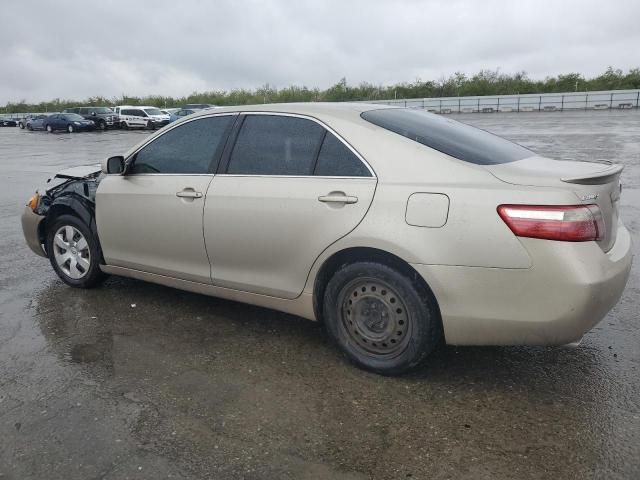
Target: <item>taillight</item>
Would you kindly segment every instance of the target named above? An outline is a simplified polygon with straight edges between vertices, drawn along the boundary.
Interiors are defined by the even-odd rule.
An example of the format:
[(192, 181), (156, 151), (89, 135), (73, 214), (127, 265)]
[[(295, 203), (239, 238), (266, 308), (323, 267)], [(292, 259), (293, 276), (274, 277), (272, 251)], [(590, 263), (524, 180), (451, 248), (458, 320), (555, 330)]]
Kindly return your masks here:
[(529, 205), (500, 205), (497, 210), (502, 219), (516, 236), (553, 240), (577, 242), (598, 240), (604, 237), (604, 224), (600, 210), (597, 205), (588, 205), (551, 206)]

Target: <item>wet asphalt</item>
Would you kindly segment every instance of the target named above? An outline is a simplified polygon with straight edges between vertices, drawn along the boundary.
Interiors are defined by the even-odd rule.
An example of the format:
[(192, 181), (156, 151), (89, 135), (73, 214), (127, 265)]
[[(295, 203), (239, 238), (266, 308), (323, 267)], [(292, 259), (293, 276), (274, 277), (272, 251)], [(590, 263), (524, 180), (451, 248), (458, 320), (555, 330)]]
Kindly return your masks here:
[[(0, 479), (284, 479), (529, 479), (640, 478), (640, 262), (636, 261), (623, 299), (577, 348), (440, 348), (419, 371), (400, 378), (383, 378), (350, 366), (328, 339), (320, 325), (285, 314), (126, 279), (111, 278), (100, 288), (85, 291), (69, 288), (56, 278), (47, 260), (33, 255), (24, 243), (18, 218), (28, 197), (48, 176), (65, 167), (99, 162), (105, 156), (120, 154), (149, 134), (144, 132), (53, 134), (0, 127)], [(513, 139), (544, 155), (565, 159), (606, 159), (625, 164), (622, 216), (634, 238), (636, 255), (640, 244), (640, 112), (595, 112), (455, 115), (459, 119)]]

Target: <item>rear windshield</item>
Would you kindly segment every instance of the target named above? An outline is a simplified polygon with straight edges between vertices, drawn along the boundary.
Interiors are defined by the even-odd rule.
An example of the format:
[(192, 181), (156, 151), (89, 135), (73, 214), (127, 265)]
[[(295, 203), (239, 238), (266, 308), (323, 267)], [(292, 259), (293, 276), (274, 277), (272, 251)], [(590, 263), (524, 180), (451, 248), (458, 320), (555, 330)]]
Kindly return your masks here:
[(367, 111), (361, 114), (362, 118), (376, 125), (401, 135), (460, 160), (481, 165), (489, 165), (506, 163), (533, 156), (533, 152), (519, 145), (480, 129), (469, 126), (451, 119), (419, 110), (397, 108), (399, 109), (383, 109)]

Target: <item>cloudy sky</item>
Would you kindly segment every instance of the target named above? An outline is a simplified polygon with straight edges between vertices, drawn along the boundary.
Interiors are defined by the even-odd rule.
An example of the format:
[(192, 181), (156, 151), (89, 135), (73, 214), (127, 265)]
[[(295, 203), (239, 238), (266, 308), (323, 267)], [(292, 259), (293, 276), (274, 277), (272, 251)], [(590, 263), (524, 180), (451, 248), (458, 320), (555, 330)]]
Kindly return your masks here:
[(208, 1), (166, 0), (143, 1), (126, 0), (90, 1), (3, 1), (0, 10), (0, 104), (17, 100), (38, 101), (56, 98), (84, 98), (96, 95), (106, 96), (159, 94), (179, 96), (199, 90), (256, 87), (268, 83), (279, 88), (293, 84), (326, 88), (345, 76), (349, 83), (369, 82), (384, 84), (420, 79), (437, 79), (457, 71), (474, 73), (483, 68), (499, 68), (505, 72), (525, 71), (534, 78), (576, 71), (588, 76), (604, 71), (608, 65), (624, 69), (640, 66), (640, 1), (542, 0), (314, 0), (224, 0)]

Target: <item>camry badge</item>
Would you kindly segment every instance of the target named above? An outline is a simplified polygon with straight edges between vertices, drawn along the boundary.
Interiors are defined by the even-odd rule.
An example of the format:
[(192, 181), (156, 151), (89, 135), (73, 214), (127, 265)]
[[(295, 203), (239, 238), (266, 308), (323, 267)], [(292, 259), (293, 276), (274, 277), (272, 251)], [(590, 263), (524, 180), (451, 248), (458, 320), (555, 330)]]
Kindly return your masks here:
[(581, 198), (582, 201), (596, 200), (598, 198), (598, 194), (585, 194), (587, 195), (583, 195)]

